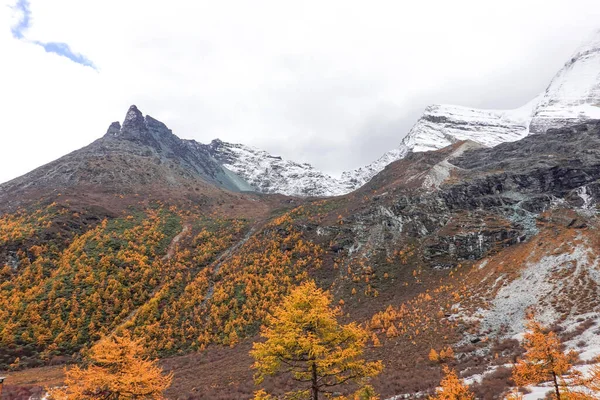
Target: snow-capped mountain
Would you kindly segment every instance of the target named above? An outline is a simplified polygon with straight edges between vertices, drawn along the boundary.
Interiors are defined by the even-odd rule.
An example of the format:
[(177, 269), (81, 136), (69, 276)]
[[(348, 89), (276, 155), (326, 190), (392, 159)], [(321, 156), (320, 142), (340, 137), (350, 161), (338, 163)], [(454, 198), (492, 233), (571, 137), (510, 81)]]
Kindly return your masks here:
[(580, 122), (587, 119), (600, 119), (600, 30), (593, 35), (591, 39), (583, 44), (552, 80), (537, 108), (530, 125), (530, 132), (535, 133), (543, 133), (550, 127), (557, 128), (563, 126)]
[(342, 176), (345, 182), (356, 183), (356, 188), (367, 182), (390, 163), (405, 157), (408, 152), (422, 152), (440, 149), (461, 140), (470, 140), (489, 147), (505, 142), (517, 141), (530, 134), (543, 133), (550, 127), (559, 127), (577, 123), (589, 119), (600, 119), (600, 29), (577, 50), (573, 56), (555, 76), (546, 91), (523, 106), (513, 110), (486, 110), (450, 105), (432, 105), (427, 107), (423, 114), (398, 147), (384, 154), (381, 158), (366, 166), (353, 171), (345, 172)]
[(535, 105), (540, 101), (538, 97), (522, 107), (514, 110), (483, 110), (451, 105), (432, 105), (427, 107), (423, 114), (398, 147), (387, 152), (377, 160), (366, 166), (342, 174), (342, 179), (353, 190), (361, 186), (367, 182), (391, 163), (403, 158), (410, 152), (420, 152), (437, 150), (461, 140), (470, 140), (486, 146), (491, 147), (503, 142), (518, 141), (529, 134), (528, 126), (532, 116)]
[(339, 180), (319, 171), (309, 164), (285, 160), (278, 156), (274, 156), (263, 150), (253, 147), (240, 144), (227, 143), (217, 139), (207, 145), (210, 154), (221, 163), (224, 167), (238, 175), (251, 185), (256, 190), (263, 193), (279, 193), (294, 196), (311, 196), (320, 197), (341, 195), (350, 192), (354, 188), (347, 186)]
[(488, 147), (492, 147), (500, 143), (520, 140), (529, 133), (528, 127), (535, 107), (539, 99), (536, 98), (524, 106), (514, 110), (483, 110), (451, 105), (432, 105), (427, 107), (423, 115), (413, 127), (401, 143), (413, 152), (420, 152), (436, 150), (447, 146), (460, 140), (471, 140)]
[(587, 119), (600, 119), (600, 29), (577, 50), (573, 56), (555, 76), (546, 91), (523, 106), (513, 110), (485, 110), (453, 105), (430, 105), (398, 146), (366, 166), (342, 173), (339, 179), (319, 171), (309, 164), (286, 160), (262, 150), (240, 144), (233, 144), (215, 140), (207, 146), (212, 156), (226, 168), (241, 177), (257, 191), (267, 193), (278, 193), (296, 196), (332, 196), (345, 194), (362, 186), (391, 163), (403, 158), (410, 152), (422, 152), (440, 149), (461, 140), (470, 140), (491, 148), (503, 142), (511, 142), (519, 140), (530, 134), (545, 133), (548, 128), (554, 128), (577, 123)]

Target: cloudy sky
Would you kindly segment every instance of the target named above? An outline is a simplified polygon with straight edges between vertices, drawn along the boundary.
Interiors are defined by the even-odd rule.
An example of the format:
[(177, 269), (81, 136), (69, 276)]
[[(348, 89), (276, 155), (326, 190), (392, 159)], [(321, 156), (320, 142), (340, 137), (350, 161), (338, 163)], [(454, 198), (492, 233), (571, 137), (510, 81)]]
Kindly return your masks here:
[(600, 4), (599, 0), (405, 1), (294, 1), (84, 0), (0, 0), (0, 125), (0, 183), (83, 146), (104, 134), (111, 121), (122, 120), (129, 105), (136, 104), (143, 112), (165, 122), (178, 136), (208, 142), (214, 138), (253, 145), (290, 159), (310, 163), (332, 174), (368, 163), (399, 143), (428, 103), (448, 103), (484, 108), (516, 108), (541, 92), (583, 39), (600, 26)]

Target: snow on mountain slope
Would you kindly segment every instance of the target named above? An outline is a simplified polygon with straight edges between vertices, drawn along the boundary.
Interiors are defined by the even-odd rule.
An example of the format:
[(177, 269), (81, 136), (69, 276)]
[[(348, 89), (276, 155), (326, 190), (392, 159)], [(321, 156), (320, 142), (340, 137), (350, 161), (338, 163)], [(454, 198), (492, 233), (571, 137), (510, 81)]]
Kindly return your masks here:
[(245, 145), (227, 143), (217, 139), (207, 145), (212, 156), (222, 163), (224, 167), (238, 175), (251, 185), (255, 190), (265, 193), (278, 193), (294, 196), (313, 196), (317, 197), (342, 195), (357, 189), (369, 181), (391, 163), (403, 158), (411, 151), (419, 152), (439, 149), (461, 140), (471, 140), (489, 147), (503, 142), (519, 140), (528, 134), (528, 123), (531, 117), (532, 110), (538, 98), (519, 109), (506, 111), (496, 110), (480, 110), (457, 106), (441, 105), (430, 105), (403, 141), (400, 146), (387, 152), (374, 162), (354, 170), (343, 172), (339, 180), (318, 170), (308, 163), (301, 164), (272, 155), (265, 151)]
[(583, 44), (552, 80), (535, 112), (530, 128), (531, 133), (544, 133), (548, 128), (559, 127), (580, 122), (586, 119), (600, 119), (600, 30), (597, 30), (591, 39)]
[(520, 140), (529, 134), (528, 127), (535, 106), (540, 98), (536, 98), (524, 106), (514, 110), (483, 110), (451, 105), (432, 105), (427, 107), (424, 113), (398, 147), (385, 153), (382, 157), (368, 165), (342, 174), (342, 181), (346, 183), (346, 187), (358, 188), (367, 182), (391, 163), (403, 158), (410, 152), (421, 152), (437, 150), (462, 140), (470, 140), (489, 147), (505, 142)]
[(492, 147), (500, 143), (520, 140), (529, 133), (528, 127), (534, 108), (538, 99), (535, 99), (517, 110), (483, 110), (451, 105), (434, 105), (427, 107), (423, 115), (417, 122), (403, 141), (402, 144), (414, 152), (430, 151), (439, 149), (461, 140), (472, 140), (485, 146)]
[(208, 146), (212, 156), (222, 163), (224, 167), (237, 174), (259, 192), (268, 193), (279, 193), (294, 196), (334, 196), (344, 194), (352, 190), (342, 182), (324, 173), (317, 170), (308, 163), (303, 164), (283, 159), (256, 148), (239, 144), (227, 143), (217, 139), (212, 141)]

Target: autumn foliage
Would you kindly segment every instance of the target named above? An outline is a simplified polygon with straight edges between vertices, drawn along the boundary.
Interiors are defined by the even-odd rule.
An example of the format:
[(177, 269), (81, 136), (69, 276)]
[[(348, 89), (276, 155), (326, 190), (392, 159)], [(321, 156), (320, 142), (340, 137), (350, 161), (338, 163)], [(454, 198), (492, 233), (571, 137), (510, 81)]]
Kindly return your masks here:
[(429, 360), (433, 362), (437, 362), (442, 363), (452, 359), (455, 357), (453, 349), (450, 346), (446, 346), (446, 347), (442, 349), (438, 352), (434, 349), (432, 348), (429, 353), (428, 356)]
[(523, 341), (523, 346), (526, 351), (524, 358), (519, 361), (515, 366), (513, 372), (513, 378), (516, 384), (520, 386), (550, 381), (553, 385), (556, 398), (561, 400), (561, 393), (568, 391), (569, 384), (564, 377), (571, 372), (572, 362), (578, 357), (573, 352), (565, 353), (562, 348), (561, 342), (554, 332), (549, 332), (538, 322), (531, 315), (527, 322), (527, 331), (524, 336)]
[(360, 386), (366, 385), (368, 379), (380, 373), (383, 367), (381, 362), (368, 362), (363, 359), (363, 350), (370, 335), (355, 323), (343, 325), (336, 320), (340, 312), (331, 307), (331, 295), (318, 288), (314, 282), (310, 281), (300, 285), (291, 292), (267, 319), (267, 323), (260, 332), (265, 341), (254, 344), (251, 354), (255, 360), (253, 366), (257, 371), (255, 378), (259, 384), (268, 376), (279, 374), (287, 374), (298, 383), (298, 390), (288, 394), (302, 398), (318, 399), (320, 394), (331, 389), (351, 382)]
[(469, 389), (458, 377), (455, 371), (444, 365), (443, 369), (445, 375), (440, 383), (440, 387), (437, 388), (435, 396), (429, 398), (431, 400), (474, 400), (475, 398), (474, 394)]
[(65, 387), (49, 392), (52, 400), (143, 399), (163, 399), (163, 392), (170, 386), (172, 379), (172, 374), (165, 375), (155, 362), (143, 357), (143, 349), (139, 341), (133, 340), (127, 337), (111, 337), (103, 339), (90, 349), (87, 359), (88, 363), (86, 368), (74, 367), (66, 372)]

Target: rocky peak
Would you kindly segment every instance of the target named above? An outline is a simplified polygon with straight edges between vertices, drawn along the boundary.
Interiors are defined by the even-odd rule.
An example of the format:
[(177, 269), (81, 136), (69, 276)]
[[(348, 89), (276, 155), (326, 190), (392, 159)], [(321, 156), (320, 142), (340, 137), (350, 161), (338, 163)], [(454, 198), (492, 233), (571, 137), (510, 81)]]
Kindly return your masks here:
[(116, 121), (112, 123), (111, 124), (106, 132), (106, 136), (110, 137), (113, 136), (117, 136), (119, 135), (121, 130), (121, 126), (120, 122)]
[(139, 109), (135, 105), (131, 105), (125, 117), (123, 124), (123, 130), (134, 130), (138, 129), (145, 128), (145, 119), (143, 115)]
[(171, 136), (174, 136), (171, 131), (161, 122), (149, 116), (144, 116), (140, 110), (133, 104), (128, 110), (122, 125), (117, 122), (113, 122), (108, 129), (105, 138), (111, 140), (126, 140), (141, 143), (157, 149), (161, 148), (161, 142), (168, 140), (172, 140)]

